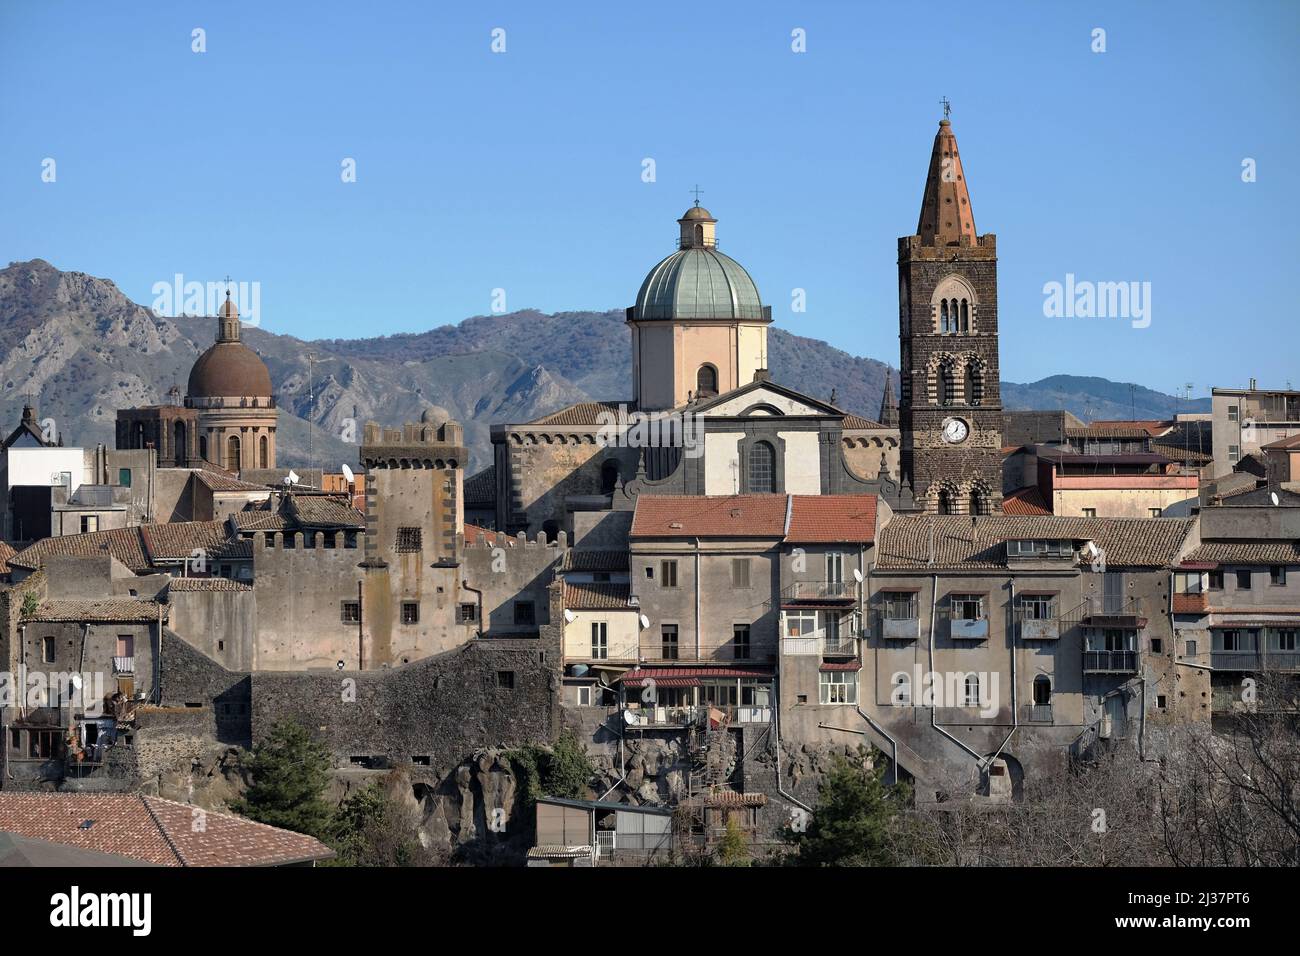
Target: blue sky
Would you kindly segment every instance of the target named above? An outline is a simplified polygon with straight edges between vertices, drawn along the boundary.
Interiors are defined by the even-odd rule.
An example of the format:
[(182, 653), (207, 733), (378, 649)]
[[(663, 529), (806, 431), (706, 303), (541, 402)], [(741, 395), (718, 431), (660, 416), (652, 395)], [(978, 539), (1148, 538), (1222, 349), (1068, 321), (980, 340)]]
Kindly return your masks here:
[[(493, 289), (505, 289), (507, 309), (603, 309), (629, 306), (646, 271), (671, 250), (694, 183), (719, 221), (719, 245), (751, 271), (779, 326), (897, 364), (896, 237), (913, 232), (941, 95), (950, 98), (978, 231), (998, 234), (1003, 378), (1027, 382), (1054, 373), (1095, 374), (1161, 388), (1300, 382), (1294, 275), (1300, 244), (1281, 185), (1295, 173), (1300, 5), (1290, 2), (1180, 3), (492, 3), (3, 2), (0, 19), (0, 262), (42, 257), (59, 267), (107, 277), (145, 305), (159, 280), (233, 278), (260, 283), (263, 327), (304, 337), (352, 337), (425, 329), (491, 311)], [(1044, 318), (1044, 285), (1070, 273), (1081, 280), (1151, 282), (1151, 326), (1139, 329), (1126, 319)], [(193, 28), (206, 30), (207, 53), (191, 52)], [(356, 159), (357, 182), (341, 182), (341, 161)], [(43, 159), (56, 159), (57, 182), (41, 182)], [(807, 312), (791, 312), (793, 289), (806, 289)], [(492, 53), (492, 29), (505, 29), (506, 53)], [(1243, 159), (1256, 160), (1257, 182), (1242, 183)], [(791, 51), (794, 29), (806, 30), (806, 53)], [(1092, 30), (1106, 30), (1106, 52), (1093, 53)], [(642, 182), (644, 159), (655, 160), (656, 182)]]

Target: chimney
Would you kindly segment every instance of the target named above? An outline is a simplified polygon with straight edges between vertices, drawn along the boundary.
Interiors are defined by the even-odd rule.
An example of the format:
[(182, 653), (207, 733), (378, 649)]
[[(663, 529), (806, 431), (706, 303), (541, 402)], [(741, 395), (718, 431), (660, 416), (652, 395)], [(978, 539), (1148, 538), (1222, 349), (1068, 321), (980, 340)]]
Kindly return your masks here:
[(1249, 390), (1253, 391), (1257, 390), (1257, 380), (1253, 377), (1249, 379)]
[(770, 371), (766, 368), (755, 369), (753, 381), (758, 382), (766, 382), (771, 380)]

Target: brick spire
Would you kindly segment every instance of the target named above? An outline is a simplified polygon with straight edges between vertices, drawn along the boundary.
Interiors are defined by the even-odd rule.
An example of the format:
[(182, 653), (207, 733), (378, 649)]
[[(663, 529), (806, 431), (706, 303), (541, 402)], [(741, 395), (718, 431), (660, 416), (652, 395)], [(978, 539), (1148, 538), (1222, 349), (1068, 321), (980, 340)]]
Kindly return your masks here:
[(949, 119), (940, 120), (932, 151), (917, 230), (925, 246), (959, 244), (961, 236), (969, 236), (974, 243), (976, 236), (969, 196), (955, 137)]

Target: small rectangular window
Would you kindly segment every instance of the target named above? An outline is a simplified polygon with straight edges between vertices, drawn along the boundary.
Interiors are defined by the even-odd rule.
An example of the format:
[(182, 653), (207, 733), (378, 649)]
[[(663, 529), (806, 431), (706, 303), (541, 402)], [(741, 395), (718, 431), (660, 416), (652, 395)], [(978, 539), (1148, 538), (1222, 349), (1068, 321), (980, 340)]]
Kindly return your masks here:
[(1270, 584), (1274, 586), (1286, 586), (1286, 576), (1287, 570), (1285, 566), (1272, 566), (1270, 569)]
[(1153, 518), (1157, 518), (1161, 517), (1162, 513), (1162, 509), (1157, 507), (1153, 507), (1148, 509), (1149, 517)]
[(1229, 405), (1227, 409), (1228, 421), (1231, 422), (1237, 422), (1239, 418), (1239, 405)]
[(1158, 654), (1162, 653), (1163, 647), (1163, 641), (1159, 638), (1151, 638), (1150, 645), (1151, 643), (1151, 650), (1153, 654)]
[(577, 700), (579, 706), (590, 706), (591, 702), (591, 689), (588, 685), (577, 688)]
[(1228, 452), (1229, 462), (1234, 463), (1238, 461), (1240, 457), (1240, 449), (1238, 445), (1228, 445)]
[(1082, 513), (1083, 517), (1088, 518), (1097, 518), (1097, 510), (1094, 508), (1083, 508)]
[(1163, 710), (1167, 709), (1167, 699), (1165, 695), (1157, 695), (1157, 709)]
[(132, 473), (130, 468), (119, 468), (119, 485), (123, 487), (131, 487), (132, 483)]
[(679, 658), (679, 630), (677, 624), (665, 624), (661, 626), (662, 658), (666, 660), (675, 660)]
[(820, 704), (855, 704), (859, 701), (857, 695), (858, 685), (858, 673), (854, 671), (820, 672), (819, 677)]
[(654, 570), (653, 565), (647, 565), (645, 568), (645, 575), (647, 579), (654, 580)]
[(592, 622), (591, 627), (591, 658), (596, 659), (606, 659), (608, 655), (608, 643), (607, 624), (603, 622)]
[(750, 558), (732, 558), (732, 586), (736, 589), (746, 589), (750, 588)]
[(459, 623), (474, 623), (477, 619), (477, 604), (467, 602), (459, 604), (458, 613), (458, 619)]
[(515, 685), (515, 673), (512, 671), (497, 671), (497, 687), (504, 689), (514, 689)]
[(344, 623), (359, 623), (361, 619), (360, 614), (360, 603), (356, 601), (343, 601), (341, 604), (341, 621)]
[(739, 659), (749, 659), (751, 650), (751, 624), (733, 624), (733, 640), (734, 658)]
[(1235, 572), (1236, 578), (1236, 588), (1239, 590), (1249, 590), (1252, 586), (1252, 572), (1248, 570), (1239, 570)]
[(55, 638), (51, 636), (42, 638), (42, 659), (44, 663), (54, 663), (55, 659)]
[(82, 515), (81, 520), (80, 529), (82, 533), (94, 532), (98, 530), (98, 515)]
[(982, 595), (960, 594), (952, 594), (951, 599), (951, 612), (954, 620), (982, 620), (984, 616), (984, 599)]
[(401, 609), (401, 623), (404, 625), (410, 625), (418, 623), (419, 619), (419, 606), (418, 602), (402, 602)]
[(1187, 656), (1193, 657), (1197, 655), (1197, 640), (1187, 640), (1185, 644), (1185, 652)]
[(661, 572), (660, 583), (662, 587), (669, 588), (675, 588), (678, 586), (677, 573), (677, 560), (665, 560), (661, 562)]
[(398, 528), (396, 539), (395, 550), (400, 553), (415, 553), (422, 551), (422, 540), (421, 529), (417, 527)]
[(1211, 570), (1208, 575), (1208, 590), (1222, 590), (1224, 586), (1224, 574), (1222, 570)]
[(535, 609), (534, 602), (530, 601), (514, 601), (514, 624), (518, 626), (531, 626), (535, 625)]

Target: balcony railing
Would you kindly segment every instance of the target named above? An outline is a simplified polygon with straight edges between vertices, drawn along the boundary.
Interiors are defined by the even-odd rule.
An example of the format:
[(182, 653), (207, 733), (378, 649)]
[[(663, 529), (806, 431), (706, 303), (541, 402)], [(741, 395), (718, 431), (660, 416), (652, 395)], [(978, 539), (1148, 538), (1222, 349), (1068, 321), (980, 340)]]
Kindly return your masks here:
[(807, 601), (853, 602), (857, 598), (857, 583), (850, 581), (803, 581), (789, 584), (783, 588), (782, 597), (784, 602)]
[(1295, 671), (1300, 670), (1300, 651), (1258, 651), (1254, 650), (1234, 651), (1211, 650), (1211, 665), (1213, 669), (1233, 671)]
[(1021, 721), (1025, 723), (1048, 724), (1053, 723), (1052, 704), (1029, 704), (1021, 706)]
[(1089, 627), (1107, 627), (1125, 629), (1140, 629), (1146, 625), (1146, 616), (1142, 599), (1104, 596), (1091, 596), (1061, 617), (1067, 625), (1078, 624)]
[(722, 712), (732, 724), (764, 724), (772, 722), (772, 707), (763, 705), (725, 705), (702, 704), (698, 705), (645, 705), (635, 708), (623, 708), (623, 721), (630, 727), (678, 727), (703, 726), (712, 712)]
[(989, 622), (987, 618), (978, 619), (951, 619), (950, 624), (950, 638), (957, 640), (982, 640), (987, 638), (989, 634)]
[(133, 656), (114, 656), (112, 660), (113, 674), (135, 674), (135, 661)]
[(1138, 669), (1138, 652), (1134, 650), (1084, 650), (1083, 671), (1087, 673), (1110, 673), (1127, 674), (1136, 673)]
[(887, 618), (882, 618), (881, 627), (882, 637), (888, 640), (918, 640), (920, 632), (920, 622), (918, 618)]
[(838, 636), (826, 636), (821, 639), (821, 654), (825, 657), (843, 657), (856, 658), (858, 654), (858, 643), (856, 637), (842, 634)]

